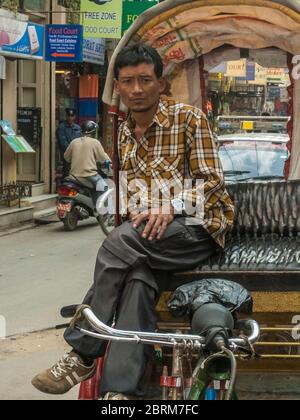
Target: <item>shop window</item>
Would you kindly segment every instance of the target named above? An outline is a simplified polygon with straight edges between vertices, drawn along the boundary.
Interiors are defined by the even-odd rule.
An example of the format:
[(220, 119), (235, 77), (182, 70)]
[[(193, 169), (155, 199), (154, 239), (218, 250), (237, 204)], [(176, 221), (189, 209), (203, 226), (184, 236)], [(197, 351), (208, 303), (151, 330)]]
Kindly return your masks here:
[(76, 8), (76, 6), (78, 11), (80, 8), (80, 1), (78, 0), (58, 0), (58, 5), (67, 8)]
[(28, 106), (33, 107), (37, 105), (37, 63), (32, 60), (20, 60), (18, 63), (18, 102), (19, 106)]
[(23, 3), (23, 7), (21, 8), (35, 11), (44, 11), (45, 9), (45, 0), (23, 0), (22, 3)]
[(32, 60), (25, 61), (24, 59), (23, 66), (23, 83), (35, 84), (36, 82), (36, 62)]
[(23, 106), (28, 107), (34, 107), (36, 103), (36, 89), (34, 88), (23, 88)]

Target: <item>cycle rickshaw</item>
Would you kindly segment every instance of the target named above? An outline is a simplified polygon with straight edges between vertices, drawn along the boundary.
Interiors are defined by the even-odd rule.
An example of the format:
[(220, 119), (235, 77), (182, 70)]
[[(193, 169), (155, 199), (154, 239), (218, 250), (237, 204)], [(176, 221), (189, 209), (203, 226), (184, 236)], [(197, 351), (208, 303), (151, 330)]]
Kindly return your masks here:
[[(300, 346), (292, 319), (300, 312), (300, 202), (300, 161), (298, 157), (300, 150), (300, 81), (296, 73), (297, 57), (300, 53), (300, 7), (297, 1), (242, 0), (238, 1), (226, 0), (191, 1), (187, 0), (167, 0), (145, 12), (126, 33), (117, 47), (111, 60), (103, 100), (112, 107), (114, 124), (115, 177), (118, 181), (117, 150), (117, 134), (118, 120), (124, 111), (113, 88), (113, 66), (116, 55), (127, 45), (141, 41), (155, 47), (163, 58), (166, 78), (173, 97), (206, 110), (205, 73), (225, 60), (238, 59), (242, 57), (255, 58), (262, 67), (271, 62), (273, 67), (285, 65), (289, 68), (291, 83), (289, 89), (289, 119), (287, 130), (290, 137), (289, 149), (290, 155), (285, 167), (285, 180), (265, 180), (229, 185), (228, 189), (235, 203), (237, 211), (235, 229), (227, 241), (225, 252), (213, 258), (192, 272), (174, 274), (171, 281), (167, 282), (157, 308), (160, 315), (159, 332), (150, 335), (140, 332), (116, 331), (97, 320), (87, 307), (82, 311), (93, 326), (97, 336), (109, 339), (134, 341), (138, 343), (151, 343), (172, 348), (172, 375), (163, 374), (162, 385), (165, 398), (177, 399), (182, 382), (176, 385), (176, 378), (182, 376), (180, 351), (184, 349), (190, 354), (203, 346), (203, 337), (192, 337), (187, 320), (174, 320), (167, 309), (166, 302), (175, 288), (191, 281), (205, 279), (229, 279), (241, 284), (253, 293), (255, 318), (263, 328), (259, 348), (262, 355), (260, 360), (251, 362), (254, 369), (259, 370), (299, 372)], [(250, 338), (236, 338), (229, 342), (228, 348), (251, 345), (257, 340), (259, 333), (258, 325), (250, 322)], [(200, 362), (191, 378), (199, 378), (198, 384), (194, 381), (189, 396), (197, 399), (203, 396), (202, 390), (208, 385), (205, 381), (204, 388), (199, 385)], [(226, 382), (230, 368), (227, 364), (218, 379)], [(232, 383), (221, 397), (232, 398)], [(223, 345), (217, 349), (227, 353)], [(182, 336), (177, 330), (186, 331)]]

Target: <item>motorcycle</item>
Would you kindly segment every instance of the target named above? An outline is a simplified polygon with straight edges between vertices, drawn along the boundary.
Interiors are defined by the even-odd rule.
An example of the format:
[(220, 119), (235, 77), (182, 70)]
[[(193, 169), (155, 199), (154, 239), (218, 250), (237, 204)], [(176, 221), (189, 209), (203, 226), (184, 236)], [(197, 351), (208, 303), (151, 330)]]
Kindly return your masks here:
[[(77, 227), (79, 221), (86, 220), (92, 217), (96, 219), (106, 237), (115, 226), (114, 213), (112, 210), (113, 188), (105, 187), (104, 191), (96, 191), (95, 185), (90, 181), (85, 178), (81, 178), (70, 175), (58, 184), (57, 191), (58, 195), (57, 204), (57, 217), (63, 222), (65, 230), (69, 232), (74, 231)], [(111, 167), (106, 165), (106, 168), (98, 168), (98, 172), (104, 180), (111, 177)]]

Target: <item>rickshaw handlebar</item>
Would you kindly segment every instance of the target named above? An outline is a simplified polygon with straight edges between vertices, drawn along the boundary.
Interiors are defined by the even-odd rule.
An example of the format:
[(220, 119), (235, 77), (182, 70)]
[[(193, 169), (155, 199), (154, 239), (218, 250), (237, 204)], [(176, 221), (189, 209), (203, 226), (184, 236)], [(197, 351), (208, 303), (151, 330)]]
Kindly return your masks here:
[[(160, 345), (168, 347), (181, 346), (190, 347), (200, 350), (205, 347), (205, 337), (193, 334), (176, 334), (151, 332), (131, 331), (119, 330), (108, 326), (99, 320), (89, 307), (82, 310), (83, 315), (94, 331), (90, 331), (80, 327), (75, 327), (81, 332), (92, 337), (109, 341), (128, 342), (139, 344), (143, 344)], [(241, 347), (247, 347), (254, 344), (258, 341), (260, 334), (260, 328), (257, 322), (253, 320), (246, 320), (245, 325), (246, 329), (250, 331), (250, 334), (244, 338), (241, 337), (228, 340), (230, 347), (234, 349), (238, 346)]]

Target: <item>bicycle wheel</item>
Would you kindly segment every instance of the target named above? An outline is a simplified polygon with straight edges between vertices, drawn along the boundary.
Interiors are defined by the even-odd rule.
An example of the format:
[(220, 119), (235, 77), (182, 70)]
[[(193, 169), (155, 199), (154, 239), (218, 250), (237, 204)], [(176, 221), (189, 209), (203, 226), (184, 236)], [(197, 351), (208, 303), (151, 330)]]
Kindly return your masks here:
[(115, 219), (114, 215), (106, 214), (107, 215), (102, 215), (98, 216), (97, 220), (101, 229), (106, 236), (108, 236), (111, 231), (115, 228)]

